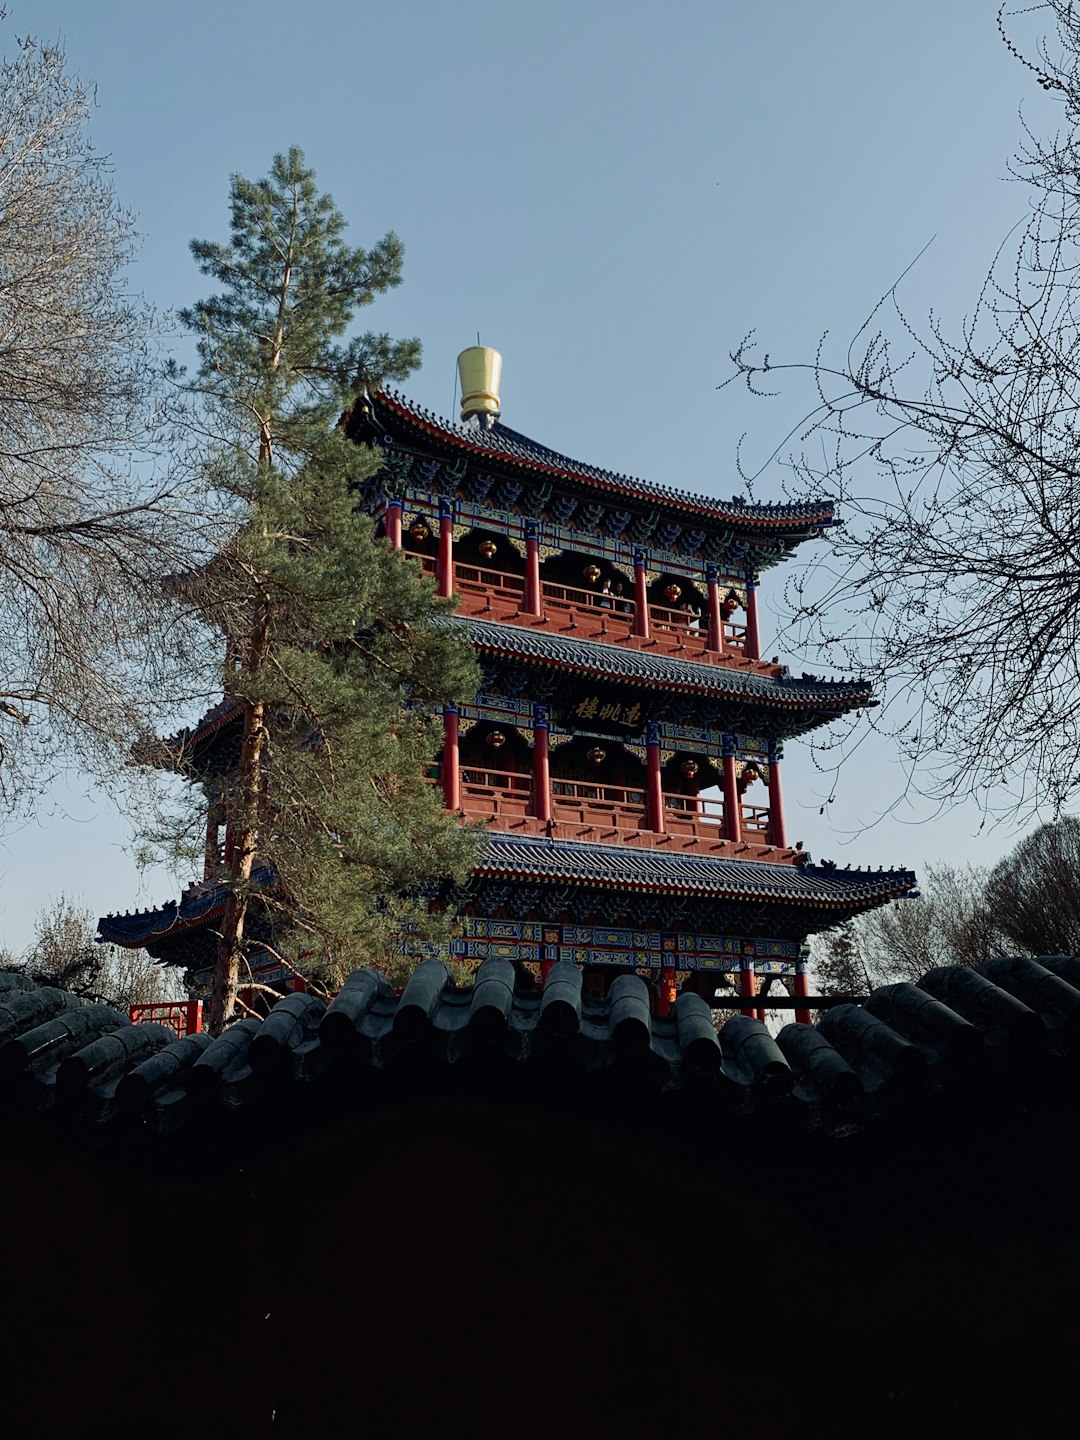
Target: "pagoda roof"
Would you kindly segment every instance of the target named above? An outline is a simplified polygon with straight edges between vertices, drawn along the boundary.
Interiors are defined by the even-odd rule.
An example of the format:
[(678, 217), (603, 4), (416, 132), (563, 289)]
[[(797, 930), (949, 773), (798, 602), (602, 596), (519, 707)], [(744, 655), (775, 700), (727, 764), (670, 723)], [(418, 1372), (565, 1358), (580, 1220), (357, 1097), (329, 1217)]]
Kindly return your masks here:
[[(194, 928), (206, 925), (223, 912), (228, 895), (228, 886), (220, 883), (202, 882), (190, 886), (177, 901), (170, 901), (156, 908), (103, 916), (98, 923), (98, 938), (100, 942), (135, 948), (155, 943)], [(276, 874), (271, 866), (255, 866), (251, 879), (256, 888), (264, 888), (273, 882)]]
[[(829, 864), (776, 865), (766, 862), (705, 856), (695, 853), (598, 844), (489, 831), (473, 872), (479, 878), (501, 877), (620, 890), (699, 895), (721, 900), (775, 903), (853, 913), (911, 893), (917, 883), (913, 871), (841, 870)], [(98, 940), (130, 948), (156, 945), (186, 931), (209, 924), (223, 912), (228, 893), (226, 884), (203, 883), (190, 887), (178, 901), (170, 901), (157, 908), (101, 917)], [(257, 886), (273, 882), (273, 868), (263, 865), (252, 874)]]
[(435, 625), (465, 628), (472, 643), (480, 650), (507, 657), (526, 659), (551, 668), (562, 669), (590, 677), (764, 705), (801, 708), (831, 718), (838, 712), (875, 704), (868, 680), (829, 681), (807, 673), (797, 680), (786, 672), (776, 676), (733, 667), (703, 664), (598, 641), (581, 640), (543, 630), (445, 614), (434, 618)]
[(383, 389), (370, 396), (376, 429), (385, 432), (386, 439), (403, 447), (420, 442), (428, 451), (434, 449), (453, 456), (474, 456), (500, 468), (520, 474), (540, 475), (629, 499), (659, 504), (676, 511), (705, 518), (714, 525), (769, 534), (793, 542), (806, 539), (834, 521), (834, 506), (824, 499), (785, 504), (755, 504), (737, 496), (728, 501), (617, 473), (568, 457), (498, 422), (490, 428), (456, 423), (427, 410), (397, 392)]
[[(713, 697), (738, 703), (805, 711), (811, 726), (827, 721), (840, 712), (876, 704), (867, 680), (829, 681), (807, 673), (796, 679), (785, 670), (778, 676), (731, 667), (704, 664), (597, 641), (581, 640), (537, 629), (454, 615), (442, 615), (433, 618), (434, 625), (465, 628), (471, 642), (481, 651), (506, 658), (531, 660), (541, 665), (590, 678)], [(176, 761), (180, 755), (207, 743), (239, 718), (239, 702), (231, 697), (218, 702), (192, 726), (183, 728), (160, 742), (160, 753)]]
[(733, 900), (757, 901), (839, 910), (849, 914), (910, 894), (916, 886), (916, 874), (906, 869), (889, 870), (840, 869), (831, 863), (779, 865), (768, 862), (706, 856), (699, 853), (600, 844), (491, 831), (474, 870), (475, 874), (621, 890), (690, 894)]

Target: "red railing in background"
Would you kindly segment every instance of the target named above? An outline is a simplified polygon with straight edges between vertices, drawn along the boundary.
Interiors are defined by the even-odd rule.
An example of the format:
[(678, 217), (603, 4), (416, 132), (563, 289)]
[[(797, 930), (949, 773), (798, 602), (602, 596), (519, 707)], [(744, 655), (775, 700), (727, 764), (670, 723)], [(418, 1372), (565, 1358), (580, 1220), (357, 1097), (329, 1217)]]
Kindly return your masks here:
[(156, 1023), (174, 1030), (178, 1038), (202, 1031), (202, 1000), (185, 1000), (132, 1006), (129, 1013), (133, 1023)]
[(532, 780), (529, 774), (492, 770), (482, 764), (471, 764), (467, 762), (461, 766), (461, 786), (462, 808), (467, 814), (495, 820), (504, 819), (519, 819), (531, 813)]
[(405, 547), (405, 553), (411, 558), (417, 561), (420, 565), (424, 573), (434, 578), (437, 573), (437, 562), (435, 557), (423, 554), (409, 549)]

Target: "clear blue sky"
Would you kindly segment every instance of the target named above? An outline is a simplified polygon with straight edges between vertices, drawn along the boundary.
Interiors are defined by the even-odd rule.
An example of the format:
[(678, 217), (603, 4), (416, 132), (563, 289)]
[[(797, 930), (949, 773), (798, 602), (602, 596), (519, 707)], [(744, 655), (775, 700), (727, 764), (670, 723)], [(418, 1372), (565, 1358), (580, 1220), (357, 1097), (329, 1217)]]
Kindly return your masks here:
[[(146, 237), (131, 279), (162, 310), (190, 303), (205, 287), (186, 250), (190, 238), (225, 238), (228, 173), (263, 174), (272, 153), (298, 143), (364, 244), (393, 227), (406, 243), (405, 285), (363, 315), (364, 323), (423, 338), (425, 366), (406, 388), (429, 409), (451, 412), (455, 354), (479, 334), (504, 353), (503, 413), (507, 423), (566, 453), (617, 470), (719, 496), (742, 491), (733, 467), (737, 437), (748, 431), (750, 454), (767, 455), (794, 417), (780, 405), (753, 405), (738, 388), (718, 393), (730, 349), (755, 325), (773, 357), (809, 358), (824, 328), (847, 338), (881, 294), (932, 236), (937, 238), (904, 290), (911, 312), (960, 320), (1005, 231), (1024, 213), (1024, 193), (1001, 179), (1019, 133), (1018, 106), (1037, 129), (1055, 125), (1057, 112), (997, 39), (994, 0), (907, 0), (901, 5), (851, 0), (670, 0), (662, 6), (640, 0), (398, 0), (391, 5), (363, 0), (215, 0), (163, 7), (138, 0), (16, 0), (0, 35), (7, 51), (16, 32), (65, 40), (70, 68), (99, 87), (92, 137), (114, 160), (117, 187)], [(162, 871), (141, 882), (128, 853), (125, 821), (72, 776), (30, 825), (0, 845), (0, 943), (25, 944), (37, 906), (62, 889), (102, 911), (163, 901), (176, 887)], [(994, 860), (1016, 840), (1000, 831), (977, 837), (978, 816), (964, 809), (926, 825), (887, 820), (852, 839), (895, 796), (900, 780), (889, 746), (874, 742), (845, 768), (835, 802), (819, 816), (821, 782), (803, 745), (787, 747), (788, 830), (818, 857), (885, 866), (948, 859)], [(778, 476), (756, 498), (779, 497)]]

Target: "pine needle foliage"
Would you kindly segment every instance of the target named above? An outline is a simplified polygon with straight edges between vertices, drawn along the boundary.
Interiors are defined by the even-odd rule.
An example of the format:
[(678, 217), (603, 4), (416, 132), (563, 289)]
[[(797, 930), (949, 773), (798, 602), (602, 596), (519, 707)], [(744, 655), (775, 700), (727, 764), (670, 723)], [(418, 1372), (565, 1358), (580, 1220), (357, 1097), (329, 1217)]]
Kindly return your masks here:
[(265, 180), (231, 179), (231, 241), (193, 243), (194, 258), (222, 290), (182, 314), (197, 336), (201, 366), (190, 385), (203, 402), (209, 473), (236, 512), (236, 531), (217, 559), (186, 588), (228, 649), (223, 686), (244, 719), (240, 761), (230, 787), (232, 850), (226, 879), (229, 889), (211, 1002), (211, 1029), (220, 1029), (232, 1016), (252, 945), (265, 946), (244, 937), (255, 864), (273, 866), (278, 882), (256, 900), (271, 915), (273, 949), (333, 984), (359, 962), (401, 973), (401, 931), (423, 940), (445, 934), (448, 920), (430, 913), (422, 890), (443, 879), (464, 880), (475, 854), (476, 833), (458, 827), (422, 774), (440, 744), (434, 712), (446, 697), (472, 694), (477, 678), (470, 648), (431, 622), (448, 607), (410, 561), (388, 549), (355, 505), (355, 487), (378, 468), (380, 456), (350, 444), (334, 423), (363, 385), (405, 376), (419, 360), (419, 342), (372, 334), (343, 338), (356, 309), (401, 281), (402, 246), (390, 233), (369, 252), (346, 245), (343, 218), (296, 149), (276, 158)]

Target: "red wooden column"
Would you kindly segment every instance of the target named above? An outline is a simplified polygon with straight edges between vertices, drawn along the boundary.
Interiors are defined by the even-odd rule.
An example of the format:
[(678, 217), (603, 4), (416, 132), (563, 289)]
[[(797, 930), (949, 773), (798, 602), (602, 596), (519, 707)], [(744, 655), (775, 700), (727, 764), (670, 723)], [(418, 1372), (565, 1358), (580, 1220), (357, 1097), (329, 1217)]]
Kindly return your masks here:
[(664, 808), (661, 777), (661, 764), (659, 727), (655, 721), (649, 721), (646, 730), (647, 771), (646, 782), (646, 796), (647, 822), (650, 829), (656, 833), (665, 833)]
[(445, 705), (444, 710), (444, 743), (442, 761), (442, 774), (444, 801), (447, 811), (458, 811), (461, 807), (460, 756), (459, 731), (459, 712), (455, 705)]
[(227, 784), (224, 793), (224, 821), (225, 831), (223, 860), (226, 866), (232, 866), (235, 854), (235, 799), (232, 786)]
[(536, 522), (528, 521), (526, 527), (526, 564), (523, 613), (539, 617), (542, 613), (540, 575), (539, 543)]
[(722, 752), (724, 815), (724, 832), (727, 839), (736, 843), (741, 842), (742, 837), (741, 814), (741, 803), (737, 785), (736, 762), (734, 737), (726, 734), (722, 738)]
[[(806, 957), (800, 956), (796, 962), (795, 985), (795, 999), (808, 997), (809, 993), (808, 963)], [(795, 1018), (797, 1022), (807, 1024), (812, 1023), (810, 1009), (795, 1007)]]
[(779, 848), (787, 848), (786, 828), (783, 807), (780, 766), (782, 748), (778, 745), (770, 745), (768, 755), (769, 830), (770, 843)]
[(402, 531), (402, 523), (404, 503), (402, 499), (396, 498), (388, 501), (385, 514), (385, 527), (386, 537), (392, 550), (397, 551), (401, 550), (403, 542)]
[(761, 650), (758, 601), (759, 576), (753, 575), (746, 578), (746, 634), (745, 657), (756, 660), (760, 659)]
[(533, 761), (533, 814), (542, 821), (547, 822), (552, 818), (549, 756), (549, 722), (547, 706), (535, 705), (533, 709), (534, 740)]
[(660, 974), (660, 983), (658, 999), (658, 1014), (662, 1017), (667, 1016), (677, 997), (676, 982), (676, 970), (669, 968), (662, 968)]
[[(754, 957), (743, 954), (740, 960), (740, 994), (745, 997), (753, 997), (757, 995), (756, 978), (754, 967)], [(740, 1012), (753, 1018), (760, 1018), (760, 1012), (755, 1008), (748, 1008)]]
[(220, 792), (212, 795), (208, 804), (204, 856), (204, 881), (214, 878), (218, 873), (222, 858), (219, 836), (222, 825), (226, 823), (226, 807), (223, 795)]
[(447, 598), (452, 597), (454, 590), (453, 536), (453, 517), (451, 501), (439, 499), (439, 545), (437, 579), (437, 592), (440, 597)]
[(647, 640), (650, 636), (650, 627), (645, 552), (640, 549), (634, 549), (634, 576), (635, 590), (634, 635)]
[(723, 630), (723, 624), (720, 607), (718, 568), (713, 564), (709, 564), (706, 570), (708, 621), (708, 636), (707, 645), (709, 651), (722, 654), (725, 648)]

